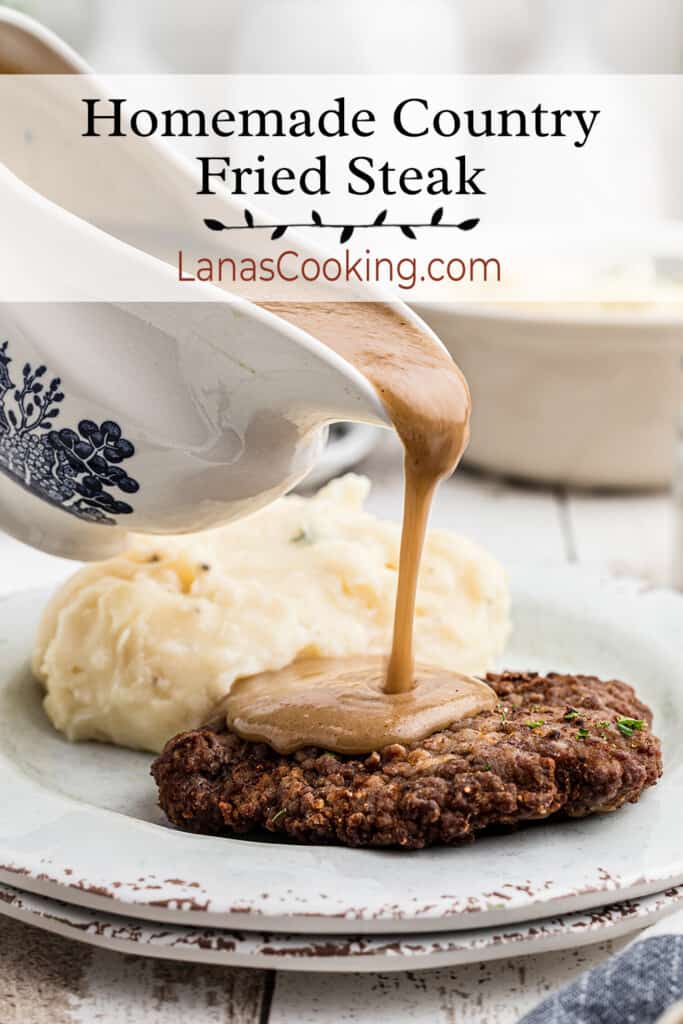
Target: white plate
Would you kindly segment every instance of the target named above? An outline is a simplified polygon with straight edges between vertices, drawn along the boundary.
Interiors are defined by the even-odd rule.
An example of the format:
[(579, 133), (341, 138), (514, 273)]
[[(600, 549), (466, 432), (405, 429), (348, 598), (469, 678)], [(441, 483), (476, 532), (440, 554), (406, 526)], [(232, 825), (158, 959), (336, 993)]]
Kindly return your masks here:
[(630, 680), (655, 711), (655, 723), (665, 751), (665, 778), (638, 803), (612, 815), (534, 826), (506, 836), (488, 836), (467, 847), (434, 849), (415, 853), (368, 851), (189, 835), (167, 827), (158, 808), (147, 755), (99, 745), (70, 745), (53, 731), (43, 714), (38, 690), (25, 668), (42, 599), (34, 595), (15, 596), (0, 604), (0, 780), (0, 882), (96, 909), (169, 923), (288, 932), (366, 934), (446, 931), (503, 925), (580, 910), (659, 891), (683, 882), (683, 815), (679, 813), (683, 759), (683, 711), (680, 700), (683, 597), (664, 591), (644, 590), (632, 582), (598, 578), (565, 566), (556, 569), (526, 568), (512, 573), (515, 635), (504, 662), (510, 667), (591, 672)]
[(507, 927), (425, 934), (368, 936), (280, 934), (160, 925), (78, 907), (0, 884), (0, 913), (53, 933), (92, 945), (123, 953), (183, 961), (278, 970), (340, 972), (418, 970), (459, 965), (574, 948), (618, 938), (649, 926), (683, 906), (683, 888), (678, 886), (661, 893), (584, 912)]

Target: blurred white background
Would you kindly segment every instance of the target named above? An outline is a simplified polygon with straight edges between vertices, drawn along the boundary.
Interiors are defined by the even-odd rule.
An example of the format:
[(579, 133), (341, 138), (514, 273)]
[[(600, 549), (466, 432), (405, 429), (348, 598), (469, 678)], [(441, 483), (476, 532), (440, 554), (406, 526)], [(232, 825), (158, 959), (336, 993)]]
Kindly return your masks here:
[(557, 38), (568, 33), (563, 57), (567, 67), (552, 69), (583, 72), (589, 69), (627, 73), (674, 73), (683, 70), (683, 5), (677, 0), (603, 0), (599, 3), (558, 0), (348, 0), (343, 5), (336, 0), (10, 0), (9, 5), (38, 17), (70, 41), (105, 72), (172, 71), (191, 73), (227, 72), (382, 71), (457, 71), (515, 73), (557, 59)]

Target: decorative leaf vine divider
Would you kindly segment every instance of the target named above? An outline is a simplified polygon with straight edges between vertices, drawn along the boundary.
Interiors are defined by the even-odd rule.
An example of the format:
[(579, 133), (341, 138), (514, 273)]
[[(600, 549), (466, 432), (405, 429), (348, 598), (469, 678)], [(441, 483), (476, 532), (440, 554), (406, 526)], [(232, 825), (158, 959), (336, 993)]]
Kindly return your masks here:
[(387, 222), (388, 210), (382, 210), (372, 222), (354, 224), (324, 223), (319, 213), (314, 209), (311, 214), (311, 221), (291, 224), (255, 224), (253, 214), (248, 210), (244, 211), (245, 224), (228, 225), (219, 220), (209, 218), (204, 220), (205, 225), (212, 231), (230, 231), (250, 229), (271, 231), (271, 239), (276, 240), (282, 237), (289, 228), (308, 228), (312, 227), (341, 230), (339, 241), (344, 243), (350, 240), (356, 230), (372, 228), (398, 228), (405, 237), (413, 240), (417, 237), (415, 233), (416, 229), (438, 227), (470, 231), (479, 224), (480, 218), (472, 218), (456, 223), (443, 223), (444, 207), (438, 207), (428, 222), (411, 225), (399, 222)]

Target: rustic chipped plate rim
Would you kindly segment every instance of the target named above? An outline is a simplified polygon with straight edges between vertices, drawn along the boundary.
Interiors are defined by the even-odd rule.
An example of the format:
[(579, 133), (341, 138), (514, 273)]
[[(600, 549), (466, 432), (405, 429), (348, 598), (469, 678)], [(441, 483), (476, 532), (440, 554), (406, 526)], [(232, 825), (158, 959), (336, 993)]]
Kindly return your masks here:
[(301, 971), (343, 972), (417, 970), (466, 964), (574, 948), (621, 937), (649, 926), (683, 906), (683, 888), (677, 887), (636, 900), (619, 902), (589, 911), (513, 925), (452, 932), (370, 935), (281, 934), (156, 924), (85, 908), (39, 896), (0, 883), (0, 913), (46, 931), (96, 947), (154, 958), (241, 967)]
[(365, 934), (452, 931), (512, 924), (640, 897), (683, 882), (683, 816), (672, 814), (683, 773), (683, 751), (679, 752), (683, 718), (676, 691), (681, 670), (674, 638), (683, 634), (683, 597), (632, 581), (595, 576), (575, 567), (519, 567), (510, 573), (517, 630), (505, 663), (508, 667), (585, 671), (632, 680), (655, 711), (655, 726), (663, 741), (666, 769), (663, 780), (636, 805), (609, 816), (537, 826), (510, 835), (489, 837), (469, 847), (406, 853), (350, 850), (336, 847), (311, 847), (187, 835), (164, 826), (146, 770), (151, 758), (102, 746), (68, 744), (47, 724), (26, 668), (33, 633), (44, 595), (15, 595), (0, 604), (0, 769), (4, 785), (0, 814), (0, 880), (13, 886), (94, 909), (168, 923), (304, 933)]

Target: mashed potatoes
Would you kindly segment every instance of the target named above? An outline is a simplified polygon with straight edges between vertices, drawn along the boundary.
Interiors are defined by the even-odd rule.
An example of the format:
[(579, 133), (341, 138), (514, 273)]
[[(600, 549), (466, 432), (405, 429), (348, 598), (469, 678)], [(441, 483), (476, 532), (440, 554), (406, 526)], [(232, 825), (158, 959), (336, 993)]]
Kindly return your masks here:
[[(362, 477), (348, 476), (330, 484), (312, 498), (288, 497), (246, 520), (195, 537), (137, 538), (128, 554), (82, 569), (56, 594), (44, 614), (36, 643), (33, 670), (46, 687), (45, 708), (55, 726), (73, 740), (96, 739), (158, 752), (170, 736), (203, 723), (237, 677), (284, 666), (302, 655), (340, 656), (359, 653), (383, 653), (389, 651), (397, 575), (399, 525), (378, 520), (362, 509), (370, 484)], [(468, 540), (444, 530), (430, 531), (421, 572), (416, 625), (417, 659), (469, 673), (485, 671), (501, 652), (508, 634), (508, 594), (503, 570), (491, 556)]]

